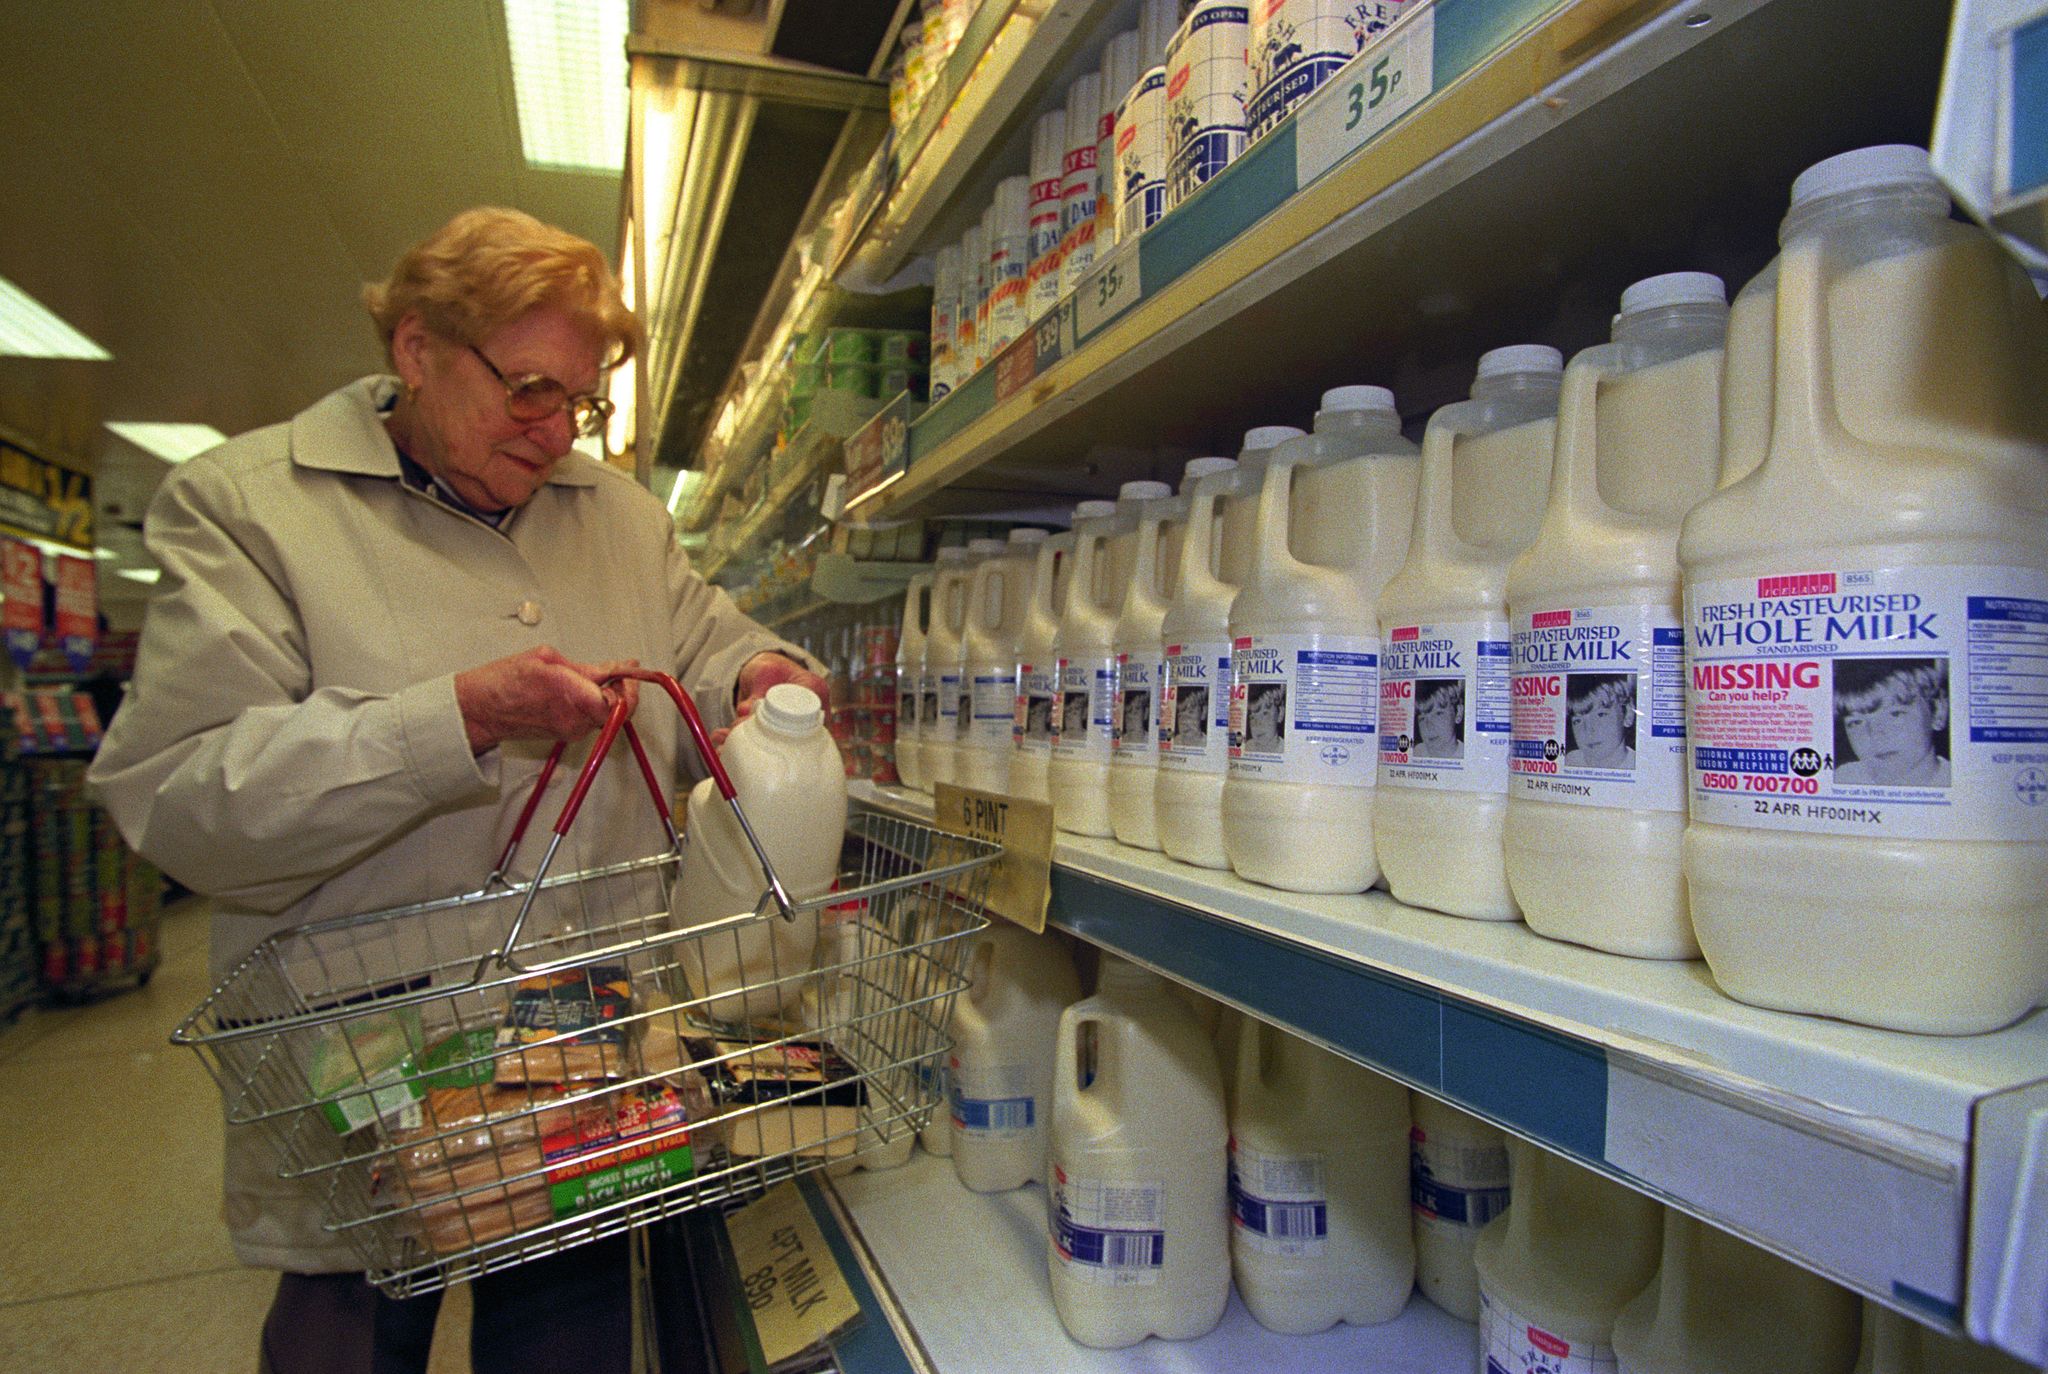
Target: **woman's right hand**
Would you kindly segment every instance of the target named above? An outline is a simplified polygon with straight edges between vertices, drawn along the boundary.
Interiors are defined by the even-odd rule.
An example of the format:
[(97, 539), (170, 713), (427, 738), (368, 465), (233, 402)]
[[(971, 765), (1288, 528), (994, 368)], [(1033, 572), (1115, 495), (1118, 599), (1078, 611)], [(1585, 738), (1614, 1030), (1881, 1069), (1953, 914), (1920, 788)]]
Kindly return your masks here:
[(616, 697), (623, 694), (630, 710), (637, 704), (638, 684), (629, 679), (600, 688), (600, 680), (621, 670), (638, 666), (637, 660), (621, 660), (600, 664), (575, 663), (551, 647), (541, 646), (457, 673), (453, 682), (471, 750), (479, 756), (504, 741), (520, 739), (574, 740), (602, 726)]

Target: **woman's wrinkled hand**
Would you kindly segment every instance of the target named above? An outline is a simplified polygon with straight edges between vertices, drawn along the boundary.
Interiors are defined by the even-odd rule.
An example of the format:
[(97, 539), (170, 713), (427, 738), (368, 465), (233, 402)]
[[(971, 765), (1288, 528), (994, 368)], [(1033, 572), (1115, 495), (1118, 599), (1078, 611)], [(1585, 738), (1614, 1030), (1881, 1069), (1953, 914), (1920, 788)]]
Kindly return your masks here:
[[(823, 704), (829, 705), (830, 689), (828, 681), (796, 661), (778, 652), (764, 651), (749, 659), (738, 675), (736, 686), (735, 723), (751, 714), (772, 687), (784, 683), (791, 683), (810, 689)], [(711, 738), (714, 747), (722, 747), (730, 733), (730, 728), (714, 731)]]
[(456, 697), (472, 752), (480, 755), (506, 741), (522, 739), (573, 741), (602, 726), (615, 700), (623, 696), (631, 710), (637, 704), (638, 684), (630, 680), (599, 686), (605, 677), (638, 664), (630, 659), (594, 664), (573, 661), (551, 647), (541, 646), (455, 674)]

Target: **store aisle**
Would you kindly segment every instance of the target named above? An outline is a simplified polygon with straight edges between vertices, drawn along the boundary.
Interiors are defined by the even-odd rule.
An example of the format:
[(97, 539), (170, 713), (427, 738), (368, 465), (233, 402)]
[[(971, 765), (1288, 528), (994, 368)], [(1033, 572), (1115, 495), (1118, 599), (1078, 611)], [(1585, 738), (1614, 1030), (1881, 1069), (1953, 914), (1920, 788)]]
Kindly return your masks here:
[[(0, 1229), (0, 1374), (81, 1374), (148, 1369), (157, 1374), (227, 1374), (256, 1368), (256, 1335), (274, 1287), (274, 1276), (238, 1265), (218, 1217), (221, 1149), (217, 1091), (195, 1053), (168, 1045), (167, 1036), (207, 992), (205, 905), (195, 899), (166, 910), (163, 927), (164, 961), (149, 985), (82, 1008), (32, 1010), (0, 1034), (0, 1159), (8, 1177)], [(444, 1305), (433, 1374), (467, 1371), (467, 1290), (458, 1288)]]

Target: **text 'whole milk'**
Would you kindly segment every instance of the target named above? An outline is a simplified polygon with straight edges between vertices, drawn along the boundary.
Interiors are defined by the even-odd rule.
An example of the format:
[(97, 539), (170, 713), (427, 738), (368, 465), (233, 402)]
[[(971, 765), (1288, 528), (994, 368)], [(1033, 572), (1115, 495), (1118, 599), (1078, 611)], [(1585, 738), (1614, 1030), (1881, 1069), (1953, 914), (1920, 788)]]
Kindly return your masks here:
[(1045, 1179), (1059, 1024), (1064, 1010), (1081, 999), (1081, 986), (1065, 941), (1055, 933), (1035, 934), (996, 917), (970, 953), (968, 967), (969, 988), (956, 999), (950, 1029), (954, 1044), (949, 1059), (952, 1154), (956, 1175), (969, 1190), (984, 1193), (1006, 1191)]
[(1273, 129), (1296, 107), (1398, 18), (1408, 0), (1251, 0), (1247, 34), (1248, 82), (1247, 128), (1249, 140), (1255, 141)]
[(1507, 1139), (1503, 1131), (1424, 1094), (1410, 1093), (1410, 1192), (1417, 1260), (1417, 1286), (1435, 1305), (1466, 1322), (1479, 1321), (1480, 1301), (1474, 1255), (1479, 1232), (1509, 1206), (1510, 1180)]
[(1517, 1138), (1510, 1142), (1513, 1200), (1507, 1211), (1483, 1230), (1475, 1251), (1481, 1291), (1481, 1368), (1520, 1371), (1548, 1368), (1615, 1370), (1614, 1325), (1623, 1307), (1653, 1281), (1659, 1262), (1663, 1208), (1657, 1202)]
[(1034, 559), (1028, 610), (1020, 636), (1009, 792), (1013, 795), (1049, 803), (1048, 773), (1058, 695), (1057, 633), (1072, 568), (1073, 534), (1055, 535), (1039, 546)]
[(1167, 179), (1164, 205), (1169, 211), (1185, 201), (1243, 152), (1247, 142), (1248, 67), (1245, 60), (1250, 5), (1229, 0), (1201, 0), (1190, 11), (1167, 49), (1165, 69)]
[(1020, 640), (1029, 606), (1030, 582), (1039, 544), (1047, 537), (1043, 530), (1021, 528), (1012, 530), (1002, 552), (979, 563), (970, 584), (963, 647), (964, 709), (969, 715), (958, 752), (955, 772), (960, 785), (1001, 794), (1009, 791)]
[(1378, 387), (1345, 387), (1326, 392), (1312, 432), (1274, 447), (1260, 483), (1249, 572), (1232, 605), (1229, 761), (1221, 806), (1224, 847), (1238, 876), (1293, 892), (1361, 892), (1379, 877), (1371, 832), (1378, 756), (1375, 735), (1379, 705), (1378, 593), (1406, 558), (1420, 468), (1417, 446), (1403, 438), (1391, 393)]
[(1095, 995), (1068, 1008), (1059, 1025), (1048, 1199), (1050, 1281), (1055, 1307), (1068, 1334), (1085, 1346), (1120, 1349), (1147, 1338), (1192, 1339), (1213, 1330), (1226, 1308), (1231, 1282), (1227, 1181), (1227, 1131), (1221, 1082), (1213, 1047), (1193, 1015), (1156, 974), (1105, 953)]
[[(1124, 845), (1159, 850), (1155, 797), (1159, 745), (1158, 722), (1165, 674), (1161, 628), (1174, 591), (1189, 501), (1185, 494), (1192, 478), (1184, 474), (1181, 497), (1148, 501), (1139, 508), (1130, 579), (1115, 633), (1117, 684), (1109, 790), (1110, 821), (1115, 837)], [(1198, 460), (1188, 465), (1187, 473), (1197, 476), (1216, 460)]]
[(1707, 273), (1676, 273), (1641, 281), (1624, 292), (1611, 343), (1581, 351), (1566, 371), (1560, 400), (1556, 459), (1541, 531), (1510, 568), (1507, 587), (1514, 644), (1511, 775), (1504, 852), (1510, 886), (1529, 926), (1541, 934), (1635, 957), (1682, 959), (1699, 955), (1685, 904), (1680, 855), (1685, 819), (1685, 676), (1677, 540), (1685, 513), (1715, 489), (1719, 464), (1719, 412), (1726, 311), (1723, 283)]
[(1680, 544), (1688, 628), (1690, 818), (1683, 852), (1694, 926), (1715, 978), (1732, 997), (1755, 1004), (1922, 1032), (1977, 1033), (2008, 1024), (2048, 993), (2048, 986), (2048, 584), (2048, 319), (2023, 272), (1980, 229), (1948, 219), (1948, 199), (1919, 148), (1887, 147), (1852, 152), (1810, 168), (1796, 182), (1775, 268), (1775, 334), (1754, 327), (1765, 293), (1746, 288), (1736, 302), (1747, 327), (1731, 333), (1725, 388), (1731, 463), (1749, 459), (1757, 434), (1769, 434), (1760, 464), (1689, 514)]
[(1237, 1289), (1257, 1322), (1282, 1334), (1311, 1334), (1340, 1323), (1375, 1326), (1401, 1314), (1413, 1289), (1415, 1261), (1408, 1202), (1408, 1091), (1395, 1081), (1255, 1019), (1246, 1021), (1238, 1033), (1230, 1113), (1231, 1250)]
[(1519, 913), (1508, 888), (1503, 851), (1503, 830), (1509, 781), (1511, 645), (1505, 585), (1509, 565), (1538, 533), (1550, 480), (1562, 356), (1543, 344), (1492, 349), (1480, 359), (1471, 399), (1438, 409), (1426, 429), (1414, 528), (1406, 562), (1381, 595), (1382, 638), (1379, 794), (1375, 806), (1375, 839), (1381, 866), (1394, 896), (1405, 902), (1468, 918), (1512, 921)]
[(938, 549), (933, 576), (931, 617), (925, 639), (926, 668), (918, 736), (923, 770), (930, 785), (960, 782), (957, 773), (961, 721), (959, 715), (963, 666), (963, 644), (968, 590), (973, 574), (973, 555), (967, 546), (951, 545)]

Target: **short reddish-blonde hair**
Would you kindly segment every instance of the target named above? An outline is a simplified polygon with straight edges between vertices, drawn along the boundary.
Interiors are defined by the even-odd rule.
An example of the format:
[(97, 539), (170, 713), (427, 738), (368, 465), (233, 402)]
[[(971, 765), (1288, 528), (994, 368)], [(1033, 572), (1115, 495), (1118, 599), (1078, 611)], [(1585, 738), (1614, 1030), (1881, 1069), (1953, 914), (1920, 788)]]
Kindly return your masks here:
[(557, 306), (588, 322), (606, 342), (607, 367), (627, 361), (644, 342), (643, 326), (623, 300), (621, 290), (601, 251), (587, 240), (514, 209), (481, 206), (460, 213), (401, 256), (387, 281), (366, 286), (362, 295), (389, 354), (396, 327), (406, 315), (417, 312), (431, 330), (463, 344), (480, 344), (499, 328), (541, 305)]

